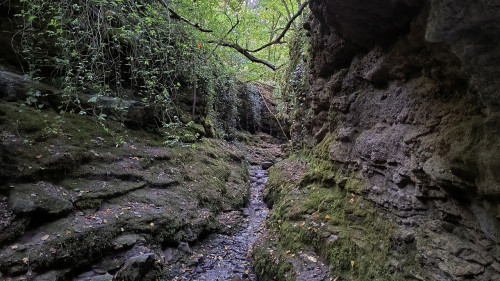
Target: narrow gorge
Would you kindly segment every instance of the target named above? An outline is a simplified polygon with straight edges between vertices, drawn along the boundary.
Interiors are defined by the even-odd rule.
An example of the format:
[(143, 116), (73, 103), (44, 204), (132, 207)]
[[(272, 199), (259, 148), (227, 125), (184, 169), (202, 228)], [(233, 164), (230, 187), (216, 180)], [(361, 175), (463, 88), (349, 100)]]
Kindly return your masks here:
[(103, 0), (97, 1), (9, 0), (0, 2), (0, 280), (78, 281), (221, 280), (305, 280), (309, 281), (376, 280), (472, 280), (489, 281), (500, 280), (500, 2), (492, 0), (355, 0), (265, 1)]

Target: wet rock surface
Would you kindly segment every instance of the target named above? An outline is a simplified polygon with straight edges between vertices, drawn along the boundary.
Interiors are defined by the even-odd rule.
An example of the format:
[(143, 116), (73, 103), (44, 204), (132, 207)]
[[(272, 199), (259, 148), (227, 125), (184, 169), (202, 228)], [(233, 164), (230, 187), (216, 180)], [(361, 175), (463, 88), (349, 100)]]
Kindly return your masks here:
[[(221, 140), (206, 139), (193, 145), (165, 146), (151, 134), (123, 129), (119, 132), (128, 136), (126, 144), (116, 145), (100, 128), (84, 117), (65, 117), (64, 135), (41, 131), (36, 113), (26, 108), (21, 122), (17, 124), (17, 134), (8, 119), (20, 113), (17, 104), (5, 102), (0, 106), (1, 134), (0, 148), (1, 156), (0, 176), (4, 180), (0, 186), (0, 279), (5, 280), (228, 280), (257, 280), (257, 276), (252, 270), (251, 252), (254, 241), (264, 232), (268, 210), (262, 198), (268, 175), (262, 168), (263, 162), (277, 163), (281, 154), (279, 142), (269, 135), (242, 133), (251, 143), (230, 144)], [(249, 169), (248, 162), (254, 163)]]
[[(235, 219), (234, 214), (223, 214), (219, 217), (219, 221), (225, 226), (224, 233), (217, 233), (211, 234), (206, 238), (199, 242), (184, 250), (179, 247), (170, 251), (177, 253), (169, 263), (174, 262), (169, 268), (169, 276), (173, 280), (257, 280), (256, 274), (252, 271), (252, 263), (250, 257), (251, 246), (260, 235), (264, 232), (266, 219), (269, 212), (263, 200), (263, 189), (264, 185), (267, 180), (267, 173), (258, 166), (250, 166), (250, 177), (258, 180), (251, 180), (250, 185), (250, 197), (248, 206), (241, 210)], [(232, 219), (227, 219), (228, 216), (232, 216)]]
[[(235, 146), (223, 141), (207, 139), (192, 145), (166, 146), (152, 134), (124, 129), (118, 133), (128, 136), (126, 144), (117, 145), (94, 121), (80, 116), (76, 118), (65, 116), (63, 133), (43, 131), (38, 113), (29, 108), (20, 111), (17, 103), (2, 102), (0, 106), (0, 155), (1, 159), (0, 172), (0, 280), (168, 280), (169, 270), (164, 266), (168, 257), (164, 250), (172, 247), (186, 255), (194, 250), (188, 247), (213, 232), (236, 229), (236, 224), (230, 228), (217, 217), (241, 210), (249, 199), (248, 167), (243, 153)], [(22, 119), (17, 125), (8, 118)]]

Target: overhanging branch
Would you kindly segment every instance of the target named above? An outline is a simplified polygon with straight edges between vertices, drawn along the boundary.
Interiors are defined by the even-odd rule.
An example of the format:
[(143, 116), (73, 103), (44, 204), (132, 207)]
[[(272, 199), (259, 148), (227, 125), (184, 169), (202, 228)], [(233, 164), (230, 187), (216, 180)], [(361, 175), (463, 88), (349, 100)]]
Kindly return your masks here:
[(193, 26), (193, 27), (202, 32), (209, 33), (213, 32), (213, 30), (206, 29), (202, 28), (199, 24), (192, 21), (182, 16), (177, 13), (163, 0), (159, 0), (159, 1), (170, 13), (171, 18), (183, 21), (189, 25)]
[[(240, 22), (239, 17), (237, 17), (237, 21), (226, 34), (223, 38), (222, 41), (224, 41), (227, 36), (233, 31)], [(216, 44), (211, 53), (211, 55), (213, 55), (215, 51), (219, 45), (220, 44)], [(231, 22), (233, 21), (229, 18)], [(214, 42), (209, 42), (212, 43)]]
[[(278, 37), (277, 37), (272, 41), (256, 49), (252, 50), (246, 49), (242, 47), (236, 43), (231, 43), (224, 41), (224, 39), (217, 41), (209, 41), (209, 43), (214, 43), (220, 46), (228, 47), (232, 48), (238, 52), (243, 55), (248, 59), (253, 62), (262, 64), (266, 66), (275, 71), (279, 68), (267, 60), (261, 59), (251, 54), (251, 53), (260, 51), (272, 45), (281, 44), (286, 42), (281, 41), (284, 37), (294, 21), (297, 17), (301, 15), (306, 6), (309, 4), (309, 0), (299, 6), (298, 12), (294, 14), (287, 23)], [(209, 33), (213, 32), (213, 30), (203, 29), (199, 24), (192, 21), (182, 16), (177, 13), (163, 0), (158, 0), (170, 13), (172, 18), (183, 21), (188, 24), (194, 27), (199, 31)], [(239, 23), (239, 18), (236, 23), (232, 27), (228, 33), (229, 34)]]
[(285, 36), (286, 33), (290, 28), (294, 20), (302, 13), (305, 8), (309, 3), (309, 1), (306, 1), (301, 5), (296, 13), (292, 16), (281, 33), (277, 38), (270, 42), (256, 49), (252, 50), (247, 50), (250, 52), (257, 52), (262, 50), (272, 45), (279, 44), (281, 43), (281, 39)]
[(223, 42), (209, 42), (211, 43), (215, 43), (221, 46), (229, 47), (232, 48), (237, 51), (243, 55), (248, 59), (253, 62), (259, 63), (264, 65), (270, 68), (274, 71), (277, 70), (276, 66), (270, 62), (266, 60), (258, 58), (250, 53), (248, 50), (242, 47), (235, 43)]

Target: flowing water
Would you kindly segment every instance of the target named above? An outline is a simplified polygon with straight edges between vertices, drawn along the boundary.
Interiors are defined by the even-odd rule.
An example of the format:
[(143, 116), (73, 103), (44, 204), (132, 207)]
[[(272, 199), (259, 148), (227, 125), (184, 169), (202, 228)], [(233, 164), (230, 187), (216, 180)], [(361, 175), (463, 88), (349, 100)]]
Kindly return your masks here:
[(262, 170), (260, 166), (251, 166), (249, 170), (251, 179), (250, 188), (250, 197), (249, 204), (242, 210), (243, 220), (232, 235), (220, 234), (217, 233), (211, 234), (205, 239), (191, 248), (186, 247), (185, 251), (191, 255), (191, 259), (190, 263), (182, 264), (180, 268), (176, 264), (175, 268), (171, 268), (172, 272), (177, 272), (173, 280), (208, 280), (212, 281), (221, 280), (258, 280), (251, 267), (250, 250), (251, 246), (261, 234), (265, 226), (265, 221), (268, 215), (269, 211), (263, 201), (263, 189), (268, 177), (267, 172)]

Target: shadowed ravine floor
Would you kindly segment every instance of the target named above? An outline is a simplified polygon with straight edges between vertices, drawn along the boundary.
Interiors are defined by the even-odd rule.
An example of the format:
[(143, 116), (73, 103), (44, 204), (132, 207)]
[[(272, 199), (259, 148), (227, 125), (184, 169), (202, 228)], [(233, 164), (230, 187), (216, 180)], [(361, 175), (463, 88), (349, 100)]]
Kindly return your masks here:
[[(261, 235), (265, 228), (265, 221), (269, 212), (263, 200), (263, 188), (267, 179), (267, 172), (262, 170), (260, 166), (250, 166), (251, 188), (250, 198), (248, 206), (243, 209), (241, 223), (232, 234), (210, 234), (206, 239), (190, 248), (186, 245), (177, 249), (187, 252), (189, 255), (184, 263), (176, 263), (171, 266), (171, 272), (175, 274), (174, 280), (229, 280), (232, 278), (246, 280), (257, 280), (256, 276), (251, 267), (250, 253), (249, 252), (254, 241)], [(233, 216), (232, 212), (222, 216), (230, 217)], [(228, 229), (229, 233), (233, 232)]]

